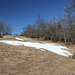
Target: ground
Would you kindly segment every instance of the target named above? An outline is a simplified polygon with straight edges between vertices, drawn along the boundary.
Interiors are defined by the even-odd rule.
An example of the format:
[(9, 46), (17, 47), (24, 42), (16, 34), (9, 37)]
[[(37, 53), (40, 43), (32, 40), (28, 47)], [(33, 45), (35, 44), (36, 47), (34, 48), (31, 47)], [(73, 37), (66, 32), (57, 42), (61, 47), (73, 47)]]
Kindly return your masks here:
[[(73, 59), (58, 55), (49, 51), (42, 51), (34, 48), (23, 46), (15, 46), (9, 45), (2, 43), (0, 43), (0, 75), (75, 75), (75, 60)], [(72, 52), (74, 52), (74, 48), (72, 48)], [(27, 38), (26, 42), (28, 40)], [(40, 42), (39, 40), (38, 42)]]

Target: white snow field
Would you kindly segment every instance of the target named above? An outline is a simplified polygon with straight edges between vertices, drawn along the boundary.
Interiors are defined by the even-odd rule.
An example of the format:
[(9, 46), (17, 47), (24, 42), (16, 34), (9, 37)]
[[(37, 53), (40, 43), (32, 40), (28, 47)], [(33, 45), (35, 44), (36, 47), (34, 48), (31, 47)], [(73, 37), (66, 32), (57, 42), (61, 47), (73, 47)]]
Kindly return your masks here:
[(24, 39), (18, 38), (16, 37), (15, 39), (19, 40), (23, 40)]
[(67, 47), (61, 46), (55, 45), (57, 44), (50, 43), (46, 43), (42, 44), (42, 43), (28, 42), (14, 41), (4, 40), (0, 40), (0, 42), (6, 43), (7, 44), (19, 46), (19, 45), (31, 47), (37, 48), (37, 49), (45, 51), (46, 50), (50, 51), (63, 56), (68, 57), (74, 55), (68, 51), (62, 49), (67, 49)]

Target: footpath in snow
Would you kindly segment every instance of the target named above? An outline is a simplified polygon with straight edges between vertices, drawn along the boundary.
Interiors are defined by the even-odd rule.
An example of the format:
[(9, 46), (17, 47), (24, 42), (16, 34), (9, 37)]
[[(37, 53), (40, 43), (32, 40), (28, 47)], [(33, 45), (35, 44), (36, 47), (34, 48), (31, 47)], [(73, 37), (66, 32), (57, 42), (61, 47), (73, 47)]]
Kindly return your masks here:
[[(50, 43), (46, 43), (42, 44), (42, 43), (28, 42), (14, 41), (4, 40), (0, 40), (0, 42), (6, 43), (7, 44), (19, 46), (20, 45), (31, 47), (37, 48), (37, 49), (45, 51), (43, 50), (47, 50), (55, 53), (66, 57), (72, 56), (73, 54), (68, 51), (62, 49), (67, 49), (67, 47), (61, 46), (57, 46), (56, 44)], [(18, 39), (17, 37), (16, 39)], [(20, 38), (19, 40), (21, 40)]]

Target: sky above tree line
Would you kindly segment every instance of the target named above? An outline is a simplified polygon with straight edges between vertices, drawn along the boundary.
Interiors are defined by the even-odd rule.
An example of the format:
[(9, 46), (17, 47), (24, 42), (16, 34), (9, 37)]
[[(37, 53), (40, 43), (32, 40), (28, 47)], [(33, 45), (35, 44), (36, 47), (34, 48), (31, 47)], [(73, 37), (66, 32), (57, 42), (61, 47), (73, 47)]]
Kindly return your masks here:
[(13, 33), (11, 34), (20, 34), (21, 33), (23, 28), (29, 24), (31, 24), (35, 23), (36, 19), (37, 21), (37, 16), (40, 15), (41, 15), (41, 17), (46, 19), (49, 20), (53, 18), (53, 17), (58, 15), (61, 16), (62, 16), (63, 10), (65, 6), (66, 8), (66, 6), (71, 4), (71, 0), (0, 0), (0, 21), (2, 21), (6, 23), (11, 24), (13, 29)]

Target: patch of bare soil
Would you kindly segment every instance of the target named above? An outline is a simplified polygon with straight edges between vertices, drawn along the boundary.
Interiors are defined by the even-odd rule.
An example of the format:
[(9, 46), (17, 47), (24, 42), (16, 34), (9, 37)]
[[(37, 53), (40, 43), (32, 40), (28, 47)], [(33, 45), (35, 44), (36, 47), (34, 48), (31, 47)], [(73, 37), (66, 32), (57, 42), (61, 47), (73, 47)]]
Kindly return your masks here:
[(64, 57), (48, 51), (40, 51), (40, 50), (29, 47), (23, 46), (13, 46), (2, 43), (0, 43), (0, 75), (75, 75), (75, 60), (73, 59)]

